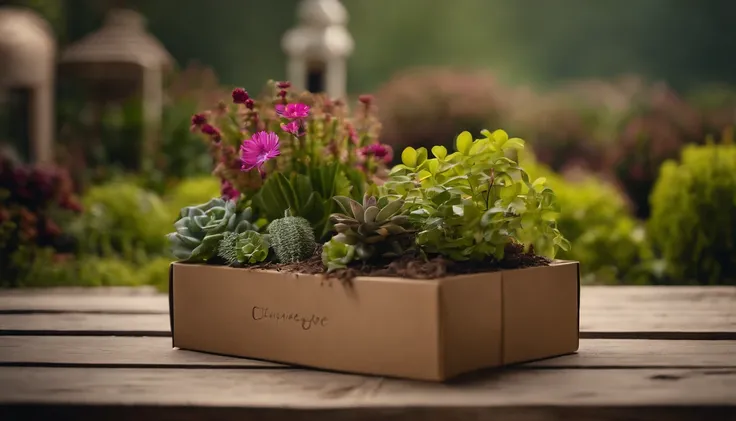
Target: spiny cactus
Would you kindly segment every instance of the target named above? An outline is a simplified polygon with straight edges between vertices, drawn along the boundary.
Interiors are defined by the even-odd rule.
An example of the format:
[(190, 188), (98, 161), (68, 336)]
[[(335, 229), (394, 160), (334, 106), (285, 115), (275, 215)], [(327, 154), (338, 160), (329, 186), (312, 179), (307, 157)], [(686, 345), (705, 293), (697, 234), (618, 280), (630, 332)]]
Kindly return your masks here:
[(254, 231), (247, 231), (239, 233), (234, 233), (228, 232), (224, 234), (223, 238), (220, 242), (218, 250), (218, 255), (226, 261), (230, 266), (237, 263), (246, 264), (253, 264), (261, 262), (267, 258), (270, 246), (267, 236)]
[(204, 204), (183, 208), (180, 213), (180, 217), (174, 224), (175, 232), (168, 234), (167, 237), (171, 243), (173, 256), (181, 261), (196, 262), (203, 262), (209, 260), (217, 253), (219, 244), (226, 232), (233, 232), (237, 233), (256, 229), (251, 223), (252, 211), (248, 208), (241, 212), (236, 211), (236, 202), (215, 198)]
[(293, 263), (305, 260), (313, 255), (316, 246), (314, 233), (312, 228), (307, 220), (301, 217), (289, 216), (284, 216), (286, 217), (274, 220), (269, 224), (268, 229), (271, 244), (278, 259), (282, 263)]
[(404, 212), (404, 200), (389, 201), (387, 197), (383, 197), (379, 200), (372, 196), (365, 195), (362, 205), (349, 197), (339, 196), (333, 197), (345, 213), (334, 213), (330, 217), (338, 234), (332, 239), (355, 246), (355, 252), (360, 259), (367, 260), (375, 255), (387, 257), (401, 255), (411, 243), (409, 235), (413, 232), (408, 216)]
[(333, 238), (324, 244), (321, 257), (323, 263), (326, 267), (328, 273), (341, 268), (346, 268), (348, 264), (354, 260), (355, 256), (355, 247), (352, 245), (346, 244)]

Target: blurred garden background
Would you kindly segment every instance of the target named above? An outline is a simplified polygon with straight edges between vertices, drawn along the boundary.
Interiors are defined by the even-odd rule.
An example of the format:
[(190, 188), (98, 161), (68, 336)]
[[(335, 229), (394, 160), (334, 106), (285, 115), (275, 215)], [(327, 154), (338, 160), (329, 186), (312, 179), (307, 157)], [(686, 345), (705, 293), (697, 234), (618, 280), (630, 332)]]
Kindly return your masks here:
[[(380, 140), (398, 150), (445, 141), (449, 147), (459, 132), (501, 128), (529, 142), (520, 162), (534, 175), (547, 177), (561, 203), (560, 229), (573, 246), (559, 258), (580, 260), (585, 283), (622, 284), (736, 284), (736, 147), (733, 141), (736, 118), (736, 2), (725, 0), (649, 0), (640, 2), (605, 0), (459, 0), (447, 3), (418, 0), (341, 0), (349, 16), (347, 28), (355, 43), (347, 62), (347, 92), (351, 104), (360, 94), (373, 93), (383, 128)], [(191, 115), (229, 98), (233, 86), (257, 93), (269, 79), (287, 80), (287, 56), (281, 46), (282, 35), (297, 24), (298, 0), (0, 0), (0, 33), (4, 8), (27, 8), (43, 18), (55, 42), (56, 57), (77, 57), (54, 68), (53, 164), (34, 165), (29, 140), (33, 130), (27, 87), (4, 84), (0, 73), (0, 142), (4, 156), (0, 169), (0, 286), (119, 285), (152, 285), (166, 289), (170, 259), (165, 238), (182, 205), (204, 202), (221, 193), (204, 141), (190, 131)], [(151, 46), (128, 45), (130, 57), (148, 50), (161, 55), (163, 77), (160, 121), (153, 134), (144, 123), (148, 98), (138, 96), (124, 83), (91, 83), (86, 72), (92, 65), (69, 52), (102, 27), (112, 8), (137, 10), (145, 19)], [(125, 63), (111, 63), (126, 72)]]

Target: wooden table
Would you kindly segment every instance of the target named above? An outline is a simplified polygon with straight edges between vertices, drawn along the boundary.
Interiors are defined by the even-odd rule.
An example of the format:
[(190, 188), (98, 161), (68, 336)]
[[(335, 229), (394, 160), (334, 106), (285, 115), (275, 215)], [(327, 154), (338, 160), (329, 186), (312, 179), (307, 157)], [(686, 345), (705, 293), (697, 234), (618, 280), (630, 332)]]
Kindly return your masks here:
[(0, 291), (0, 420), (48, 419), (145, 420), (259, 420), (368, 420), (507, 420), (520, 421), (543, 420), (736, 420), (736, 287), (584, 287), (581, 296), (581, 346), (577, 354), (504, 369), (479, 373), (445, 384), (425, 383), (315, 371), (262, 362), (171, 349), (166, 297), (147, 290), (86, 290)]

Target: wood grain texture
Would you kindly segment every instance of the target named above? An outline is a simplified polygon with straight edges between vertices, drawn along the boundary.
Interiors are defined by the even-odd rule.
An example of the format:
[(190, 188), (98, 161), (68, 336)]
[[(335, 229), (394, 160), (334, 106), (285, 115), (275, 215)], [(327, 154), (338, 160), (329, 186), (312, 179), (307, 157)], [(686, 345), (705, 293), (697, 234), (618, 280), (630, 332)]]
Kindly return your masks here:
[(170, 323), (168, 314), (95, 314), (64, 313), (60, 314), (0, 314), (0, 335), (19, 334), (32, 334), (36, 332), (42, 332), (46, 334), (72, 334), (77, 335), (92, 334), (103, 335), (170, 336)]
[(443, 421), (658, 421), (701, 421), (705, 420), (736, 421), (736, 410), (731, 406), (711, 406), (705, 407), (681, 405), (652, 407), (639, 405), (631, 406), (576, 405), (552, 406), (499, 406), (491, 408), (485, 407), (419, 407), (386, 408), (374, 407), (369, 408), (309, 409), (242, 407), (233, 407), (170, 405), (102, 405), (0, 405), (0, 420), (41, 420), (52, 419), (56, 421), (98, 420), (113, 421), (199, 421), (207, 420), (228, 421)]
[[(49, 366), (159, 367), (180, 368), (282, 368), (286, 366), (269, 362), (172, 349), (170, 338), (90, 337), (0, 337), (0, 365)], [(578, 354), (543, 360), (523, 365), (516, 368), (698, 368), (736, 368), (736, 341), (659, 341), (637, 340), (582, 340)]]
[[(582, 337), (643, 337), (638, 332), (645, 333), (644, 337), (671, 339), (673, 332), (689, 332), (692, 339), (720, 337), (707, 333), (721, 333), (736, 334), (736, 287), (590, 287), (581, 288), (581, 327)], [(19, 331), (23, 330), (100, 331), (104, 334), (113, 331), (135, 331), (156, 332), (160, 335), (168, 332), (168, 304), (166, 296), (154, 294), (149, 290), (124, 289), (117, 293), (115, 289), (95, 295), (88, 295), (75, 289), (52, 293), (55, 289), (28, 292), (14, 291), (0, 291), (0, 330)], [(58, 318), (58, 314), (33, 314), (34, 319), (6, 319), (6, 317), (25, 315), (32, 312), (65, 313), (92, 313), (73, 319)], [(136, 318), (127, 319), (128, 314), (146, 314), (151, 316), (141, 328), (136, 328)], [(730, 335), (721, 335), (720, 339), (734, 339)], [(115, 314), (120, 317), (105, 317), (104, 314)]]
[(593, 369), (509, 370), (488, 372), (446, 384), (409, 381), (302, 370), (241, 370), (121, 369), (73, 368), (2, 367), (0, 371), (0, 384), (9, 385), (0, 396), (0, 405), (37, 403), (113, 405), (170, 405), (308, 409), (371, 408), (396, 408), (408, 407), (449, 408), (458, 407), (487, 408), (515, 406), (569, 406), (592, 405), (608, 407), (641, 405), (653, 407), (670, 406), (736, 406), (736, 369), (597, 370)]

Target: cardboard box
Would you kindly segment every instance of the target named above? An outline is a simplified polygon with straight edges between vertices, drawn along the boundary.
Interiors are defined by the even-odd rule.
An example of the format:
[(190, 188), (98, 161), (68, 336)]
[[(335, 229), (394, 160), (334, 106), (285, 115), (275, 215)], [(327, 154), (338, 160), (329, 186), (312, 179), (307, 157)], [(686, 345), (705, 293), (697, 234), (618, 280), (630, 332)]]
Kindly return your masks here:
[(471, 371), (572, 353), (578, 350), (579, 314), (579, 263), (559, 261), (550, 266), (457, 276), (432, 280), (419, 280), (378, 277), (359, 277), (348, 283), (312, 275), (175, 263), (171, 267), (170, 292), (170, 313), (174, 347), (184, 349), (251, 358), (330, 370), (415, 379), (441, 381)]

